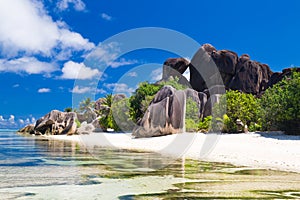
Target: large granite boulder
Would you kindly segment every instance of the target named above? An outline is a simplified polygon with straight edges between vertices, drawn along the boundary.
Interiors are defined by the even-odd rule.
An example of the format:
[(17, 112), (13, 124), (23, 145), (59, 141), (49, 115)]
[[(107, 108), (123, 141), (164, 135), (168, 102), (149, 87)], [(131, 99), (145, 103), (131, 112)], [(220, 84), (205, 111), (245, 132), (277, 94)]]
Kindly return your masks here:
[(76, 121), (77, 117), (76, 113), (72, 112), (62, 112), (57, 110), (53, 110), (41, 118), (37, 120), (34, 129), (34, 131), (38, 133), (45, 134), (57, 135), (64, 134), (71, 135), (76, 133), (77, 126)]
[(277, 72), (273, 73), (271, 77), (270, 78), (269, 82), (267, 84), (267, 88), (270, 87), (275, 84), (279, 82), (284, 79), (284, 77), (290, 76), (291, 75), (293, 70), (297, 70), (295, 71), (300, 72), (300, 68), (293, 69), (291, 68), (285, 68), (287, 69), (283, 69), (282, 72)]
[(171, 78), (178, 78), (178, 81), (180, 84), (190, 86), (189, 82), (182, 74), (186, 71), (189, 66), (190, 62), (183, 58), (170, 58), (166, 60), (163, 65), (163, 70), (162, 81), (166, 81), (170, 79)]
[(238, 90), (247, 93), (251, 93), (257, 95), (258, 95), (267, 88), (267, 84), (269, 80), (273, 73), (270, 69), (268, 65), (257, 62), (249, 59), (247, 60), (242, 56), (236, 66), (236, 71), (232, 79), (229, 83), (225, 83), (226, 87), (227, 87), (234, 90)]
[[(219, 85), (218, 76), (222, 77), (222, 85), (224, 85), (227, 90), (229, 89), (238, 90), (246, 93), (250, 93), (255, 95), (259, 95), (269, 87), (280, 80), (287, 74), (285, 73), (275, 73), (274, 76), (269, 66), (256, 61), (251, 60), (249, 55), (244, 54), (239, 57), (235, 52), (228, 50), (218, 50), (210, 44), (205, 44), (199, 49), (200, 55), (199, 53), (200, 58), (196, 58), (194, 63), (189, 63), (182, 58), (177, 58), (167, 59), (164, 64), (163, 77), (165, 80), (169, 77), (174, 76), (180, 77), (188, 67), (190, 70), (190, 83), (191, 87), (199, 92), (204, 92), (214, 85)], [(214, 70), (215, 66), (219, 70)], [(216, 83), (212, 82), (217, 79)], [(205, 56), (203, 52), (207, 53)], [(197, 64), (197, 67), (193, 66)]]
[(207, 97), (204, 93), (199, 93), (196, 91), (191, 89), (181, 90), (177, 90), (170, 86), (164, 86), (155, 96), (148, 108), (142, 119), (138, 123), (138, 125), (134, 128), (133, 133), (133, 137), (149, 137), (166, 135), (184, 132), (185, 124), (185, 115), (186, 99), (190, 98), (195, 101), (198, 107), (199, 118), (203, 117), (203, 112), (205, 105)]
[(97, 118), (97, 114), (96, 113), (93, 109), (94, 108), (88, 107), (86, 111), (83, 113), (78, 113), (77, 116), (78, 120), (82, 123), (83, 122), (91, 123)]
[[(212, 59), (217, 67), (222, 78), (225, 88), (228, 89), (238, 90), (246, 93), (250, 93), (258, 95), (266, 89), (268, 81), (273, 73), (270, 69), (268, 65), (255, 61), (250, 59), (249, 55), (244, 54), (239, 57), (235, 52), (227, 50), (217, 50), (212, 46), (208, 44), (204, 44), (201, 48), (203, 48)], [(207, 89), (205, 82), (199, 72), (195, 70), (191, 70), (191, 83), (192, 87), (199, 91)]]
[(28, 124), (30, 125), (26, 125), (26, 126), (22, 128), (17, 131), (19, 133), (35, 134), (34, 127), (36, 126), (32, 124)]
[(80, 134), (88, 134), (94, 131), (95, 129), (94, 125), (92, 123), (88, 124), (85, 120), (78, 129), (77, 127), (77, 133)]

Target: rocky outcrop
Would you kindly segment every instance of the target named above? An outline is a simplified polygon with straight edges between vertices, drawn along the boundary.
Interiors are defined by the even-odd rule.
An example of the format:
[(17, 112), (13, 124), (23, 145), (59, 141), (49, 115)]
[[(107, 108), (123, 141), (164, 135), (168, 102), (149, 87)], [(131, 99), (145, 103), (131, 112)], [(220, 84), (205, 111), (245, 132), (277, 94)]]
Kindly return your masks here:
[(52, 111), (41, 118), (37, 120), (35, 125), (34, 130), (35, 133), (46, 134), (57, 135), (64, 134), (71, 135), (76, 133), (76, 130), (77, 126), (75, 121), (77, 118), (76, 113), (72, 112), (61, 112), (57, 110)]
[(162, 81), (166, 81), (170, 79), (171, 78), (178, 78), (178, 81), (180, 84), (190, 86), (189, 81), (183, 76), (181, 75), (188, 69), (190, 62), (183, 58), (170, 58), (166, 60), (163, 65), (163, 70)]
[(203, 117), (203, 112), (207, 97), (204, 93), (199, 93), (196, 91), (191, 89), (181, 90), (177, 90), (170, 86), (164, 86), (155, 96), (148, 108), (143, 118), (139, 121), (137, 126), (133, 129), (133, 136), (138, 138), (139, 137), (149, 137), (166, 135), (184, 132), (185, 118), (185, 113), (186, 99), (190, 98), (197, 103), (198, 109), (199, 118)]
[(35, 125), (31, 124), (30, 124), (26, 126), (17, 131), (18, 133), (22, 133), (35, 134), (34, 129)]
[(95, 129), (94, 125), (92, 123), (88, 124), (86, 121), (80, 124), (82, 125), (78, 128), (77, 129), (77, 133), (80, 134), (88, 134), (94, 131)]
[[(205, 44), (199, 49), (207, 53), (207, 56), (203, 56), (199, 59), (195, 59), (194, 63), (189, 63), (182, 58), (171, 58), (166, 60), (164, 64), (164, 70), (163, 79), (167, 79), (167, 77), (176, 76), (180, 77), (181, 76), (175, 73), (183, 74), (188, 67), (190, 70), (190, 82), (191, 87), (199, 92), (204, 92), (210, 89), (207, 85), (207, 81), (211, 81), (210, 86), (214, 85), (212, 80), (217, 78), (213, 76), (219, 73), (222, 79), (224, 85), (227, 90), (231, 89), (253, 94), (259, 96), (269, 87), (277, 83), (286, 76), (291, 74), (291, 69), (286, 69), (281, 73), (273, 73), (268, 65), (252, 60), (248, 54), (244, 54), (239, 57), (235, 52), (228, 50), (218, 50), (210, 44)], [(218, 70), (219, 71), (210, 71), (210, 67), (206, 66), (212, 65), (211, 60)], [(200, 69), (208, 67), (204, 70), (199, 72), (199, 70), (194, 65), (200, 66)], [(196, 62), (203, 62), (201, 63), (195, 63)], [(300, 71), (299, 67), (297, 71)]]
[[(285, 68), (287, 69), (283, 69), (282, 72), (277, 72), (273, 73), (271, 77), (270, 78), (269, 82), (267, 84), (267, 88), (270, 87), (275, 84), (279, 82), (284, 79), (284, 77), (290, 76), (292, 73), (293, 69), (291, 68)], [(300, 68), (298, 68), (294, 69), (298, 72), (300, 72)]]
[(88, 107), (86, 111), (83, 113), (77, 113), (77, 117), (79, 121), (79, 122), (83, 123), (82, 122), (92, 123), (97, 117), (97, 115), (92, 108)]

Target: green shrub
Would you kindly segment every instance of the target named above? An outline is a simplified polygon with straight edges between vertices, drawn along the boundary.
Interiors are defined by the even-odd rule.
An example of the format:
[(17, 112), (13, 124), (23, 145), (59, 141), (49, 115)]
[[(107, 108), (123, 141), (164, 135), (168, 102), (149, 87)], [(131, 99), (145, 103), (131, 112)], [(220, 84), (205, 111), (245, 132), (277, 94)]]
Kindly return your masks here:
[(237, 130), (236, 122), (238, 118), (246, 125), (249, 127), (251, 123), (258, 123), (259, 120), (260, 106), (258, 99), (251, 94), (247, 94), (236, 91), (230, 90), (232, 91), (227, 91), (225, 95), (220, 98), (220, 102), (214, 106), (213, 111), (216, 116), (223, 116), (223, 120), (224, 126), (221, 131), (228, 132), (236, 132)]
[(293, 72), (291, 76), (286, 78), (280, 82), (276, 84), (271, 88), (267, 89), (262, 97), (260, 102), (262, 109), (261, 111), (262, 125), (263, 130), (273, 130), (275, 129), (284, 131), (288, 134), (300, 134), (300, 105), (299, 101), (300, 97), (300, 72)]
[(64, 109), (64, 112), (72, 112), (72, 108), (70, 107), (68, 107)]
[(80, 128), (81, 127), (81, 123), (80, 122), (76, 117), (75, 121), (77, 128)]
[(99, 123), (101, 127), (103, 130), (107, 130), (109, 128), (116, 130), (114, 131), (118, 131), (120, 130), (114, 118), (112, 109), (113, 103), (113, 95), (111, 94), (109, 94), (104, 97), (103, 106), (107, 106), (107, 109), (100, 110), (100, 113), (99, 113), (101, 117), (99, 120)]
[(198, 131), (198, 125), (194, 120), (190, 119), (186, 119), (185, 122), (185, 126), (186, 132), (193, 132)]
[(170, 79), (169, 80), (160, 82), (159, 85), (163, 86), (167, 85), (171, 86), (177, 90), (183, 90), (187, 88), (188, 88), (188, 86), (180, 84), (179, 82), (179, 78), (177, 77), (170, 77)]
[(187, 98), (186, 103), (186, 114), (185, 118), (187, 119), (191, 119), (192, 120), (197, 124), (198, 124), (200, 119), (199, 118), (199, 109), (196, 102), (191, 98), (189, 98), (191, 97)]
[(116, 102), (113, 102), (112, 107), (112, 112), (114, 120), (118, 126), (118, 128), (122, 130), (123, 131), (129, 131), (133, 130), (134, 126), (134, 125), (130, 118), (129, 111), (130, 107), (129, 98), (125, 98), (121, 100)]
[(235, 132), (239, 131), (237, 129), (236, 121), (233, 121), (233, 119), (228, 117), (227, 113), (226, 115), (225, 113), (223, 116), (223, 121), (222, 121), (223, 123), (222, 132)]
[(139, 86), (134, 93), (130, 98), (129, 102), (130, 104), (130, 116), (134, 122), (136, 122), (141, 118), (142, 118), (148, 106), (148, 105), (143, 105), (142, 102), (143, 100), (145, 104), (145, 99), (147, 99), (147, 103), (150, 103), (152, 99), (149, 99), (149, 97), (152, 97), (153, 98), (156, 93), (162, 88), (162, 85), (152, 84), (151, 84), (147, 82), (143, 82), (139, 84)]
[(211, 127), (212, 120), (212, 116), (208, 116), (206, 117), (201, 121), (199, 123), (198, 128), (200, 131), (204, 131), (206, 132), (210, 131)]

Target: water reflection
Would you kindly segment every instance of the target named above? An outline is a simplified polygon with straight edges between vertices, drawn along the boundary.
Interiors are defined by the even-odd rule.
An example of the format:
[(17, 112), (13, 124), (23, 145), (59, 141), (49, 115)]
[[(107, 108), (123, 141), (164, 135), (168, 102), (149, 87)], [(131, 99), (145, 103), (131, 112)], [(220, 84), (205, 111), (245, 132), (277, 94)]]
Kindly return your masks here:
[(300, 174), (294, 173), (239, 167), (224, 163), (212, 163), (196, 161), (183, 158), (175, 161), (168, 165), (170, 159), (155, 153), (147, 152), (120, 150), (103, 148), (95, 146), (90, 152), (76, 142), (49, 140), (38, 137), (23, 137), (10, 133), (0, 134), (0, 196), (4, 198), (21, 199), (29, 197), (35, 199), (78, 199), (82, 198), (91, 199), (143, 199), (147, 198), (154, 199), (210, 198), (236, 198), (240, 199), (247, 198), (295, 198), (299, 198), (300, 184)]

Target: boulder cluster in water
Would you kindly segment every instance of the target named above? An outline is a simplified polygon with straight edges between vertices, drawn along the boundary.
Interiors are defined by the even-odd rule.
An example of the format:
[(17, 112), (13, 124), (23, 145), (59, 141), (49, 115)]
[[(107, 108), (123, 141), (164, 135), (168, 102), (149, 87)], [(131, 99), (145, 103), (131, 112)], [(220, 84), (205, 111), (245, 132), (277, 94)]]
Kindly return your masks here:
[[(146, 112), (133, 131), (134, 137), (146, 137), (166, 135), (182, 132), (184, 128), (184, 112), (186, 99), (190, 98), (197, 104), (199, 119), (211, 115), (212, 106), (224, 92), (226, 90), (236, 90), (258, 96), (262, 95), (266, 89), (277, 83), (293, 72), (291, 68), (284, 69), (282, 72), (272, 72), (269, 66), (256, 61), (251, 60), (249, 55), (244, 54), (239, 57), (235, 52), (227, 50), (218, 50), (210, 44), (204, 44), (199, 50), (196, 58), (190, 62), (183, 58), (170, 58), (165, 61), (163, 65), (163, 74), (162, 81), (177, 77), (179, 83), (191, 87), (182, 91), (177, 90), (170, 86), (165, 86), (155, 95)], [(87, 133), (96, 129), (100, 130), (97, 116), (93, 110), (83, 115), (72, 112), (62, 112), (54, 110), (38, 120), (35, 125), (29, 125), (19, 131), (34, 134), (64, 134), (71, 135), (77, 133)], [(190, 71), (190, 80), (188, 80), (182, 75), (188, 68)], [(103, 107), (99, 99), (95, 106), (99, 109), (108, 109)], [(76, 123), (78, 119), (82, 122), (82, 127), (77, 128)], [(216, 70), (212, 70), (215, 65)], [(201, 69), (208, 68), (204, 71)], [(300, 71), (299, 67), (296, 71)]]

